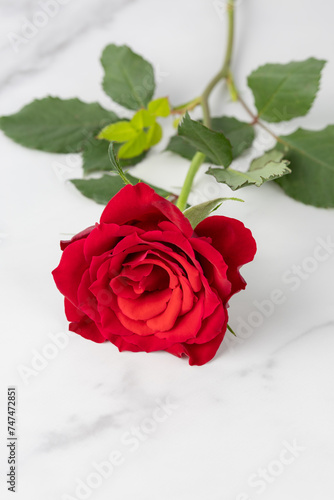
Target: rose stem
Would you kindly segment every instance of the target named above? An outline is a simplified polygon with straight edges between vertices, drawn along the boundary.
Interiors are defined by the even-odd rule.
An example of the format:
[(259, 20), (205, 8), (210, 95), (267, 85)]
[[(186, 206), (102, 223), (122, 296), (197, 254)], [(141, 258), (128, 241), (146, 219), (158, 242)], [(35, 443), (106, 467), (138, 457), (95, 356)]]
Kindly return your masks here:
[[(208, 100), (211, 93), (220, 80), (227, 79), (230, 77), (230, 67), (233, 47), (234, 29), (234, 0), (229, 0), (227, 5), (228, 13), (228, 29), (227, 46), (224, 60), (222, 68), (209, 83), (200, 97), (200, 101), (203, 113), (203, 121), (204, 125), (210, 128), (211, 126), (210, 110)], [(199, 168), (202, 164), (205, 158), (204, 154), (198, 151), (194, 156), (192, 160), (178, 200), (176, 206), (182, 211), (185, 209), (194, 178)]]

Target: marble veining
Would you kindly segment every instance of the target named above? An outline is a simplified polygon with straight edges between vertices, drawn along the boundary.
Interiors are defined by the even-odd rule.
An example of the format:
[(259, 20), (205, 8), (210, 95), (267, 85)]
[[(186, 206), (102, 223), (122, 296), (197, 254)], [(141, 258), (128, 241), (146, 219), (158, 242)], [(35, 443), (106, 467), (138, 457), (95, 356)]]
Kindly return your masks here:
[[(18, 387), (18, 500), (104, 500), (109, 497), (118, 500), (300, 500), (333, 500), (334, 409), (333, 374), (334, 325), (333, 292), (334, 251), (293, 291), (282, 282), (282, 275), (311, 255), (319, 237), (334, 240), (333, 211), (307, 207), (286, 197), (276, 184), (242, 191), (245, 204), (223, 204), (218, 213), (241, 219), (252, 230), (258, 245), (257, 259), (242, 271), (249, 287), (231, 300), (229, 316), (239, 338), (234, 341), (228, 333), (214, 360), (204, 367), (188, 367), (187, 362), (165, 353), (121, 353), (111, 344), (94, 344), (68, 332), (61, 299), (50, 274), (60, 259), (59, 242), (60, 234), (73, 234), (97, 221), (103, 208), (84, 198), (65, 180), (82, 175), (80, 162), (73, 161), (73, 171), (66, 179), (56, 174), (55, 162), (65, 162), (67, 157), (27, 150), (13, 143), (1, 134), (1, 186), (5, 186), (0, 199), (1, 287), (0, 291), (2, 344), (0, 369), (3, 395), (10, 384)], [(32, 0), (0, 1), (1, 56), (0, 93), (0, 115), (13, 113), (32, 100), (50, 94), (66, 98), (75, 96), (113, 108), (99, 86), (103, 73), (97, 59), (105, 45), (126, 43), (149, 59), (159, 70), (157, 96), (170, 94), (174, 105), (197, 95), (220, 63), (225, 37), (225, 3), (206, 0), (158, 2), (151, 0), (72, 0), (57, 4), (59, 9), (34, 36), (15, 53), (7, 33), (22, 33), (22, 22), (31, 21), (44, 3)], [(309, 117), (276, 125), (279, 134), (299, 127), (320, 128), (334, 121), (330, 104), (333, 99), (333, 5), (324, 1), (318, 9), (309, 1), (243, 0), (237, 2), (236, 48), (234, 66), (237, 83), (252, 106), (252, 97), (246, 89), (246, 75), (264, 62), (299, 60), (311, 56), (328, 59), (319, 94)], [(158, 161), (153, 152), (136, 170), (138, 176), (157, 185), (181, 187), (189, 162), (165, 152)], [(283, 289), (286, 300), (263, 319), (259, 327), (252, 327), (248, 320), (257, 303), (267, 299), (275, 288)], [(201, 197), (215, 186), (219, 196), (231, 196), (227, 188), (215, 185), (202, 168), (197, 176), (191, 201), (204, 201)], [(215, 116), (223, 113), (247, 120), (241, 109), (230, 103), (220, 88), (212, 95), (211, 106)], [(248, 159), (270, 146), (271, 139), (259, 132), (253, 151), (237, 160), (243, 169)], [(12, 498), (1, 475), (0, 498)], [(43, 354), (48, 344), (55, 346), (52, 360)], [(1, 440), (1, 469), (6, 468), (4, 446)], [(166, 127), (165, 143), (173, 130), (170, 122)], [(29, 376), (22, 376), (22, 367), (30, 369)]]

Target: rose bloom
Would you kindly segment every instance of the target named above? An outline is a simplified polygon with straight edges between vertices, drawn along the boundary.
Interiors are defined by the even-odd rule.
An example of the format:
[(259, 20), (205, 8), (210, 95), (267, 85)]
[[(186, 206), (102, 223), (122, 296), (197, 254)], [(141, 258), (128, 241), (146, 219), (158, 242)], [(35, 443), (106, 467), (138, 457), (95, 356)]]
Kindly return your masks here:
[(240, 266), (252, 260), (256, 251), (256, 245), (251, 233), (240, 221), (222, 216), (209, 216), (193, 229), (189, 221), (175, 205), (157, 194), (143, 182), (134, 186), (128, 185), (112, 198), (104, 210), (99, 223), (79, 233), (69, 241), (61, 242), (62, 256), (59, 266), (52, 273), (58, 289), (65, 297), (65, 312), (70, 324), (69, 329), (87, 339), (100, 343), (109, 340), (121, 351), (148, 352), (163, 350), (180, 357), (184, 355), (188, 356), (190, 365), (202, 365), (212, 359), (223, 340), (228, 321), (227, 306), (231, 296), (247, 285), (239, 273)]

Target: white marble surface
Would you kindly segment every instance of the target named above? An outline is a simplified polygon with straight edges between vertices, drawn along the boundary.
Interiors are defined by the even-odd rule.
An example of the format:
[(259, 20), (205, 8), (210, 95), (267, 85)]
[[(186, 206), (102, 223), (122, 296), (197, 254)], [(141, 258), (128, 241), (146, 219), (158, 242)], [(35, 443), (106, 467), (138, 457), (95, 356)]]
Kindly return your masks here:
[[(5, 438), (6, 387), (15, 384), (18, 389), (18, 489), (15, 498), (26, 500), (64, 500), (68, 499), (165, 500), (333, 500), (334, 420), (333, 376), (334, 328), (333, 288), (334, 246), (319, 251), (319, 241), (334, 241), (334, 212), (305, 206), (286, 197), (275, 184), (243, 191), (244, 204), (225, 204), (219, 212), (239, 218), (252, 230), (259, 246), (256, 260), (242, 271), (249, 284), (247, 290), (230, 300), (230, 322), (239, 335), (236, 342), (228, 335), (215, 359), (204, 367), (189, 367), (187, 362), (165, 353), (143, 354), (121, 353), (111, 344), (97, 345), (67, 332), (61, 297), (49, 274), (60, 258), (58, 243), (63, 233), (74, 233), (98, 220), (102, 208), (81, 196), (59, 173), (59, 163), (67, 166), (68, 178), (81, 176), (79, 160), (24, 149), (1, 135), (1, 201), (0, 222), (1, 244), (1, 441), (0, 456), (1, 472), (7, 473)], [(99, 86), (103, 74), (98, 60), (103, 47), (110, 42), (126, 43), (154, 63), (158, 77), (157, 95), (169, 95), (175, 105), (198, 94), (220, 63), (226, 30), (220, 2), (200, 0), (159, 2), (151, 0), (71, 0), (17, 53), (9, 44), (8, 31), (20, 32), (24, 18), (30, 19), (41, 8), (35, 0), (0, 1), (1, 39), (0, 114), (10, 114), (35, 98), (50, 94), (66, 98), (75, 96), (113, 108)], [(288, 133), (300, 125), (319, 129), (334, 121), (333, 106), (334, 59), (333, 4), (328, 0), (316, 2), (308, 0), (240, 0), (237, 4), (237, 35), (234, 65), (236, 79), (247, 100), (252, 99), (246, 88), (246, 75), (261, 63), (302, 59), (312, 55), (330, 60), (323, 73), (320, 93), (309, 117), (274, 127), (280, 133)], [(136, 169), (145, 180), (180, 187), (188, 162), (170, 155), (152, 156)], [(232, 114), (246, 119), (238, 105), (231, 106), (220, 87), (212, 98), (213, 114)], [(201, 171), (196, 180), (194, 202), (199, 198), (199, 192), (216, 193), (215, 183)], [(281, 290), (281, 304), (269, 306), (269, 314), (258, 313), (258, 303), (272, 298), (275, 289)], [(252, 152), (253, 157), (269, 146), (270, 140), (260, 132)], [(11, 498), (1, 473), (0, 498)], [(35, 371), (23, 381), (22, 366)], [(105, 461), (104, 476), (95, 471)], [(63, 344), (57, 348), (54, 338), (57, 333)], [(219, 193), (226, 193), (228, 189), (220, 186)]]

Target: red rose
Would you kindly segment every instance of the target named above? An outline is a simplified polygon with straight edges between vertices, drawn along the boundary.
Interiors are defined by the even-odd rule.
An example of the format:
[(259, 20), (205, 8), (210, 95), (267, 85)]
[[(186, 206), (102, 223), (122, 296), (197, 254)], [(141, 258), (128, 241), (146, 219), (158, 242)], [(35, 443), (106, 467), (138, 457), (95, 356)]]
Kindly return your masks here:
[(227, 302), (233, 294), (245, 288), (246, 284), (238, 270), (240, 266), (252, 260), (257, 247), (250, 231), (239, 221), (221, 216), (212, 216), (204, 220), (193, 230), (188, 220), (176, 206), (158, 195), (143, 182), (133, 186), (127, 185), (109, 202), (102, 214), (100, 222), (75, 236), (69, 241), (60, 243), (63, 253), (59, 266), (52, 273), (59, 291), (65, 296), (65, 310), (70, 330), (96, 342), (108, 340), (121, 350), (150, 352), (164, 350), (177, 356), (188, 355), (190, 365), (201, 365), (212, 359), (223, 339), (228, 319)]

